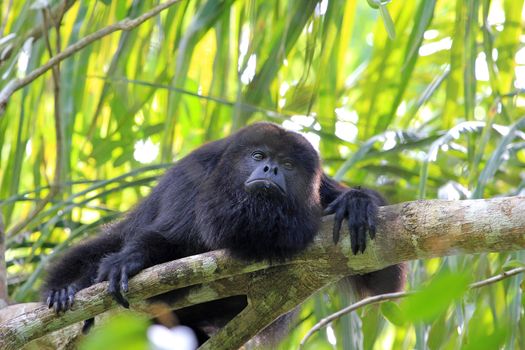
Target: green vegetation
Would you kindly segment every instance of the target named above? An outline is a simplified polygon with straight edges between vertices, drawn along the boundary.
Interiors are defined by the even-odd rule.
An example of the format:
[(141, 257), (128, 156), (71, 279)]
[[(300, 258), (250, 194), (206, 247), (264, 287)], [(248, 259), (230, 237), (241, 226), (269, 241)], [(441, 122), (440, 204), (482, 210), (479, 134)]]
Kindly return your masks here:
[[(326, 171), (349, 185), (366, 185), (385, 193), (391, 202), (436, 198), (463, 199), (523, 194), (525, 185), (525, 37), (522, 0), (409, 1), (303, 0), (182, 0), (131, 31), (119, 31), (97, 40), (11, 95), (0, 118), (0, 207), (6, 227), (7, 260), (10, 296), (18, 302), (36, 300), (42, 273), (48, 259), (74, 242), (96, 233), (101, 225), (117, 217), (144, 196), (169, 164), (203, 143), (228, 135), (231, 131), (255, 121), (269, 120), (304, 132), (322, 154)], [(525, 251), (510, 253), (451, 257), (410, 263), (409, 288), (416, 289), (430, 283), (424, 293), (431, 301), (410, 298), (397, 304), (371, 305), (346, 316), (308, 340), (306, 349), (331, 349), (335, 340), (338, 348), (393, 349), (525, 348), (523, 277), (518, 276), (475, 290), (466, 290), (466, 284), (523, 264)], [(85, 36), (128, 17), (135, 18), (163, 2), (154, 0), (98, 1), (51, 0), (33, 1), (4, 0), (0, 4), (0, 97), (13, 79), (21, 78)], [(296, 348), (305, 332), (318, 320), (350, 303), (334, 289), (327, 289), (303, 305), (302, 320), (282, 343), (282, 349)]]

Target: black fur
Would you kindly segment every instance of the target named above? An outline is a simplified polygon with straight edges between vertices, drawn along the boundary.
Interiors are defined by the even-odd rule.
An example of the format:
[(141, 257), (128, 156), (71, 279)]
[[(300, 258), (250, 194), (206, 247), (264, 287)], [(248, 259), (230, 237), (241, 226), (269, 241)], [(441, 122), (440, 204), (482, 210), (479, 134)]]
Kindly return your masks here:
[[(76, 292), (99, 281), (109, 280), (109, 291), (121, 305), (130, 306), (120, 292), (128, 290), (128, 279), (146, 267), (187, 256), (226, 247), (236, 257), (247, 260), (280, 260), (288, 258), (301, 251), (311, 242), (319, 227), (322, 214), (335, 213), (334, 240), (338, 241), (342, 220), (347, 219), (354, 254), (365, 251), (367, 233), (373, 238), (375, 231), (377, 207), (386, 203), (378, 193), (367, 189), (349, 189), (323, 174), (317, 153), (303, 136), (269, 123), (258, 123), (247, 127), (226, 138), (204, 145), (176, 163), (165, 175), (149, 195), (120, 221), (106, 228), (101, 236), (73, 248), (50, 268), (43, 289), (48, 306), (59, 312), (70, 308)], [(372, 293), (397, 290), (402, 287), (404, 280), (402, 268), (396, 267), (357, 277), (359, 291)], [(220, 309), (231, 306), (233, 316), (245, 306), (245, 298), (239, 302), (238, 298), (207, 303), (207, 312), (199, 312), (198, 306), (180, 311), (180, 319), (196, 326), (209, 322), (213, 307)], [(255, 174), (264, 174), (265, 178), (253, 183), (246, 182)], [(88, 320), (85, 328), (89, 328), (93, 320)]]

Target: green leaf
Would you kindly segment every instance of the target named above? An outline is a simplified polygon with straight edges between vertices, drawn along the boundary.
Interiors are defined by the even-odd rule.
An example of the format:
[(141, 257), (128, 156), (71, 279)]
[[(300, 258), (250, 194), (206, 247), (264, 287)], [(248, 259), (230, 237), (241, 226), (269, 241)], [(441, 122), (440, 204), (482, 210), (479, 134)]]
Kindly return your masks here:
[(164, 123), (158, 123), (160, 124), (150, 125), (146, 127), (142, 130), (143, 136), (143, 138), (146, 138), (150, 136), (161, 132), (165, 127)]
[(425, 198), (426, 192), (426, 184), (428, 177), (428, 168), (431, 161), (436, 161), (441, 146), (448, 144), (457, 139), (464, 134), (476, 133), (480, 133), (487, 123), (474, 121), (466, 121), (468, 122), (463, 122), (453, 127), (437, 140), (433, 142), (422, 165), (420, 170), (419, 197), (421, 199)]
[(474, 337), (470, 337), (470, 342), (462, 347), (463, 350), (488, 350), (499, 349), (504, 344), (506, 337), (506, 331), (501, 329), (491, 334), (487, 334), (479, 336)]
[(83, 340), (79, 347), (82, 350), (112, 349), (145, 350), (149, 348), (146, 336), (146, 331), (149, 324), (149, 319), (127, 312), (114, 317), (108, 320), (103, 327), (98, 327), (85, 338)]
[(431, 324), (430, 329), (428, 333), (427, 344), (430, 349), (442, 349), (444, 344), (448, 341), (447, 336), (447, 323), (446, 325), (447, 320), (446, 315), (441, 315)]
[[(475, 309), (473, 316), (469, 322), (466, 336), (466, 340), (461, 349), (475, 350), (482, 349), (480, 350), (501, 349), (511, 329), (520, 328), (513, 323), (509, 328), (509, 321), (505, 320), (500, 324), (488, 327), (487, 323), (484, 321), (485, 309), (479, 307)], [(515, 348), (510, 346), (507, 348)], [(509, 342), (507, 345), (511, 345)]]
[(473, 198), (481, 198), (486, 184), (493, 178), (496, 172), (499, 168), (504, 159), (503, 155), (506, 151), (508, 146), (516, 136), (517, 132), (525, 127), (525, 117), (520, 119), (513, 125), (512, 125), (507, 134), (503, 138), (498, 145), (485, 166), (482, 171), (478, 179), (478, 183), (474, 192)]
[(367, 0), (367, 2), (370, 7), (374, 9), (378, 9), (380, 5), (381, 1), (377, 0)]
[(390, 301), (388, 301), (381, 304), (381, 312), (385, 318), (393, 324), (397, 326), (403, 326), (406, 322), (402, 311), (397, 303)]
[(470, 279), (466, 273), (461, 274), (443, 273), (434, 278), (429, 285), (419, 292), (405, 299), (401, 305), (405, 319), (412, 321), (431, 321), (446, 310), (454, 300), (458, 299), (464, 294), (468, 287), (468, 284)]
[(502, 269), (505, 271), (510, 270), (516, 268), (525, 267), (525, 263), (523, 261), (515, 260), (510, 260), (503, 265)]

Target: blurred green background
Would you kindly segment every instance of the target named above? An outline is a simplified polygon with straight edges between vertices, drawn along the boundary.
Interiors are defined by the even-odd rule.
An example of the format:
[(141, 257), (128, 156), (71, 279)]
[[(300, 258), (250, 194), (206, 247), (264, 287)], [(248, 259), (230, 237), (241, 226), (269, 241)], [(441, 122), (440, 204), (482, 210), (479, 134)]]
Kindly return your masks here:
[[(6, 228), (9, 293), (15, 302), (36, 300), (46, 260), (81, 239), (96, 233), (99, 226), (117, 217), (150, 191), (158, 176), (173, 162), (202, 144), (255, 121), (268, 120), (302, 132), (320, 151), (327, 172), (349, 185), (364, 185), (381, 191), (394, 203), (422, 198), (463, 199), (525, 194), (525, 42), (523, 0), (403, 1), (348, 0), (183, 0), (131, 31), (114, 33), (88, 46), (61, 63), (54, 80), (51, 71), (13, 94), (0, 121), (0, 206)], [(396, 322), (396, 305), (368, 306), (317, 333), (307, 344), (307, 349), (429, 349), (486, 348), (525, 349), (524, 296), (521, 275), (475, 291), (460, 290), (460, 297), (429, 318), (415, 322)], [(47, 62), (50, 57), (88, 34), (128, 17), (137, 17), (160, 3), (152, 0), (100, 1), (49, 0), (29, 1), (3, 0), (0, 4), (0, 88)], [(437, 275), (452, 273), (454, 286), (466, 272), (471, 281), (482, 279), (525, 261), (524, 251), (511, 253), (458, 256), (410, 263), (409, 288), (416, 289)], [(312, 324), (350, 302), (331, 287), (304, 304), (301, 321), (280, 346), (292, 350)], [(454, 295), (454, 290), (437, 283), (433, 291), (437, 295)]]

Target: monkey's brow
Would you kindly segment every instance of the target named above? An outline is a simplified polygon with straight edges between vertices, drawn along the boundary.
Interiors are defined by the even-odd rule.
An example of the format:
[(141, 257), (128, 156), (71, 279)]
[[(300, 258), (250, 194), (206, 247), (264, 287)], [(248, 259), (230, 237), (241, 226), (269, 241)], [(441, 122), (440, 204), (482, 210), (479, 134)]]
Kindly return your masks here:
[(258, 149), (269, 150), (271, 149), (267, 144), (259, 142), (253, 142), (249, 143), (239, 144), (239, 147), (243, 148), (254, 149)]

